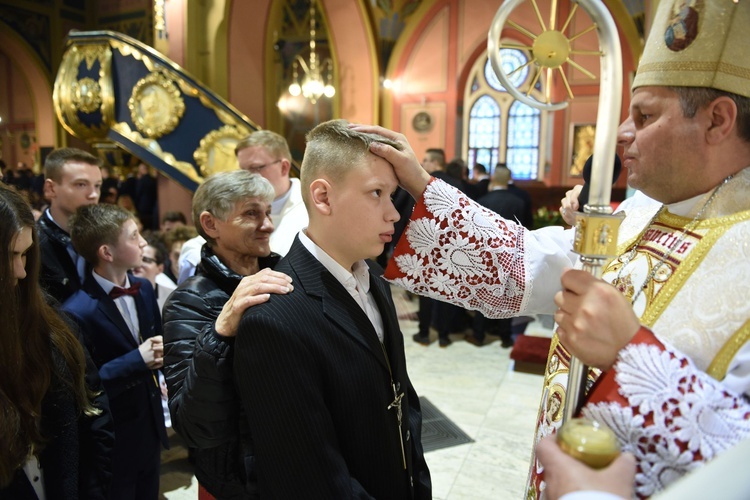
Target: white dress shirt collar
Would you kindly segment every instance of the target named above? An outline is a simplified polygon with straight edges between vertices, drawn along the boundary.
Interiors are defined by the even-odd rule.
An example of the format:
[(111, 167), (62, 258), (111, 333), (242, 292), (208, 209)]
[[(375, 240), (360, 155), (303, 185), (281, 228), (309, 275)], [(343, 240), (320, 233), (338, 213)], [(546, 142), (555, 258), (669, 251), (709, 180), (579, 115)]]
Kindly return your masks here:
[(376, 302), (370, 291), (370, 278), (369, 267), (364, 260), (357, 261), (353, 266), (352, 271), (347, 270), (308, 237), (305, 230), (299, 232), (300, 241), (305, 247), (342, 285), (368, 316), (381, 342), (384, 338), (384, 330), (382, 318)]

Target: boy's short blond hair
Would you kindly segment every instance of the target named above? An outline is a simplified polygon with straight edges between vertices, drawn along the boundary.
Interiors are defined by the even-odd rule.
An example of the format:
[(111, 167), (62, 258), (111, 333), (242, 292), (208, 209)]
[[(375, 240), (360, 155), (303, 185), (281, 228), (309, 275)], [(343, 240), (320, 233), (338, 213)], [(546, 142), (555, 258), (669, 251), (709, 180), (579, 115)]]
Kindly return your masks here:
[(325, 122), (320, 124), (310, 131), (306, 136), (307, 145), (301, 167), (300, 179), (303, 199), (310, 213), (309, 196), (309, 187), (314, 180), (324, 177), (333, 183), (340, 182), (351, 169), (363, 163), (369, 153), (369, 148), (373, 141), (389, 145), (399, 150), (403, 149), (400, 144), (383, 136), (359, 132), (349, 128), (347, 120), (338, 119)]

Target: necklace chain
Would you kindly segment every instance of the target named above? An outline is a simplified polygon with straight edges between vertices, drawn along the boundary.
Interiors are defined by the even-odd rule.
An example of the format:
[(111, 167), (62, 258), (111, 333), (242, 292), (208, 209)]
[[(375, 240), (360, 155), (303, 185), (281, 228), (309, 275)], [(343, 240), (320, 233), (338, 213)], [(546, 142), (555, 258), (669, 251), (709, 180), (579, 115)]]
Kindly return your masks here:
[[(635, 292), (631, 301), (634, 304), (647, 285), (654, 277), (658, 271), (671, 255), (675, 249), (679, 247), (686, 238), (688, 233), (694, 231), (701, 221), (701, 217), (720, 191), (733, 177), (733, 175), (729, 175), (717, 186), (703, 205), (693, 218), (683, 229), (679, 237), (668, 249), (656, 264), (652, 268), (641, 285)], [(647, 231), (644, 230), (640, 238), (625, 255), (620, 268), (615, 279), (614, 283), (619, 284), (624, 270), (635, 257), (637, 250), (641, 243)], [(666, 208), (662, 205), (646, 227), (650, 227)]]

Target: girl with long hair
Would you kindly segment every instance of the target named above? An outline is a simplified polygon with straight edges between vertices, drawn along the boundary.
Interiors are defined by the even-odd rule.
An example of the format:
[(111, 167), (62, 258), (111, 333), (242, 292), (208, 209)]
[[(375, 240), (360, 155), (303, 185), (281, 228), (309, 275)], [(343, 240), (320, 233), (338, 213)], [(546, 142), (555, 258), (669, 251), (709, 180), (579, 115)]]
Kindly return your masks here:
[(0, 498), (27, 499), (49, 499), (106, 498), (110, 473), (111, 451), (114, 440), (111, 417), (98, 375), (69, 323), (48, 303), (49, 299), (39, 285), (40, 253), (32, 209), (20, 195), (11, 189), (0, 186), (0, 300), (2, 316), (0, 323)]

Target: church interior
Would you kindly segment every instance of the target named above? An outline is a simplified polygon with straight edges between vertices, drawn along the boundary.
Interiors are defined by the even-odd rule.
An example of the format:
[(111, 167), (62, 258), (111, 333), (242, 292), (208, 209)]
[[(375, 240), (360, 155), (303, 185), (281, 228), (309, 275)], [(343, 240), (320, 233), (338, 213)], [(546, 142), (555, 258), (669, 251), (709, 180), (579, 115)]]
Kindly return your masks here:
[[(49, 151), (69, 145), (95, 153), (121, 180), (135, 174), (139, 162), (147, 163), (158, 182), (158, 214), (179, 210), (189, 217), (193, 191), (209, 174), (238, 169), (233, 146), (252, 130), (268, 129), (285, 136), (298, 166), (304, 153), (305, 133), (319, 123), (339, 117), (353, 123), (376, 124), (404, 134), (420, 159), (430, 147), (444, 149), (446, 159), (461, 158), (469, 168), (481, 162), (490, 174), (498, 163), (508, 164), (515, 184), (531, 194), (535, 227), (563, 223), (557, 211), (565, 191), (582, 182), (583, 166), (593, 150), (601, 88), (599, 39), (592, 18), (572, 0), (523, 0), (511, 13), (499, 38), (500, 64), (509, 81), (523, 94), (543, 103), (568, 103), (558, 111), (540, 110), (517, 99), (497, 80), (487, 38), (502, 0), (1, 0), (0, 5), (0, 158), (8, 165), (24, 164), (38, 175)], [(518, 370), (508, 350), (495, 341), (479, 349), (465, 342), (454, 342), (450, 349), (414, 344), (416, 300), (394, 287), (412, 380), (420, 393), (469, 439), (428, 453), (435, 499), (523, 498), (542, 376)], [(622, 53), (623, 87), (620, 121), (627, 116), (630, 86), (655, 2), (647, 0), (601, 0), (615, 22)], [(197, 498), (197, 486), (180, 445), (163, 454), (162, 498)], [(570, 40), (565, 63), (548, 71), (534, 56), (534, 40), (556, 28)], [(535, 318), (525, 331), (528, 336), (551, 337), (548, 318)], [(613, 185), (612, 201), (621, 201), (627, 193), (624, 176)]]
[[(316, 0), (188, 2), (184, 0), (47, 0), (4, 0), (0, 6), (0, 153), (8, 165), (22, 162), (37, 173), (49, 149), (69, 145), (95, 151), (125, 177), (141, 159), (159, 172), (159, 213), (180, 209), (189, 214), (190, 194), (204, 174), (235, 167), (222, 161), (224, 152), (244, 132), (264, 127), (286, 136), (296, 161), (302, 160), (305, 132), (318, 123), (335, 117), (362, 124), (378, 124), (405, 134), (419, 158), (429, 148), (443, 148), (446, 159), (461, 158), (470, 166), (479, 161), (491, 171), (498, 162), (507, 163), (517, 184), (532, 192), (535, 208), (556, 209), (567, 187), (581, 183), (582, 164), (591, 153), (600, 91), (597, 32), (589, 16), (573, 2), (540, 0), (520, 2), (500, 36), (504, 64), (518, 90), (544, 102), (569, 102), (562, 111), (540, 111), (515, 100), (495, 77), (487, 53), (487, 34), (500, 2), (473, 0)], [(643, 45), (644, 24), (652, 2), (640, 0), (605, 0), (605, 4), (617, 26), (623, 61), (623, 88), (628, 89)], [(536, 71), (529, 35), (538, 34), (556, 22), (571, 39), (569, 62), (552, 71)], [(162, 111), (175, 118), (162, 131), (149, 134), (134, 124), (127, 102), (138, 93), (138, 80), (143, 98), (136, 105), (146, 107), (149, 95), (159, 89)], [(78, 60), (101, 57), (101, 65), (72, 69)], [(625, 179), (618, 180), (612, 199), (624, 197)], [(158, 85), (143, 85), (143, 77), (161, 75)], [(620, 117), (625, 117), (630, 99), (624, 92)], [(304, 95), (317, 84), (317, 98)], [(185, 106), (181, 114), (168, 106)]]

